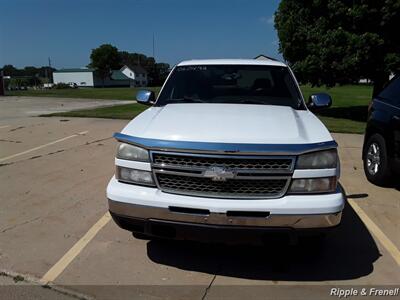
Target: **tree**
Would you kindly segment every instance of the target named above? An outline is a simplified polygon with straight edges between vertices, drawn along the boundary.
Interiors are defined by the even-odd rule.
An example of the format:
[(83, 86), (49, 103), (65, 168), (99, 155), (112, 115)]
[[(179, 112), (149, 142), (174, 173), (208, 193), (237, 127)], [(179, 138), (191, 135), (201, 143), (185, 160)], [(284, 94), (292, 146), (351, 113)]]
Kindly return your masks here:
[(146, 67), (148, 64), (148, 59), (149, 59), (146, 55), (138, 53), (130, 53), (126, 51), (123, 51), (119, 52), (121, 63), (124, 65), (141, 65), (142, 67)]
[(170, 69), (170, 65), (166, 63), (155, 63), (154, 67), (149, 71), (149, 76), (151, 79), (151, 85), (154, 86), (159, 86), (163, 84), (163, 83), (166, 79), (169, 73)]
[(275, 26), (280, 40), (279, 49), (292, 68), (301, 82), (308, 82), (314, 85), (325, 85), (330, 86), (358, 81), (361, 78), (367, 78), (372, 80), (374, 84), (374, 95), (379, 92), (388, 78), (390, 73), (398, 71), (400, 67), (400, 35), (397, 31), (400, 27), (400, 0), (386, 0), (380, 1), (369, 0), (282, 0), (275, 15)]
[(154, 57), (147, 57), (146, 55), (139, 53), (130, 53), (126, 51), (119, 52), (121, 60), (121, 64), (131, 66), (138, 65), (142, 66), (147, 72), (149, 77), (150, 85), (155, 86), (162, 85), (168, 74), (170, 68), (169, 64), (163, 63), (156, 63)]
[(21, 74), (20, 70), (19, 70), (12, 65), (4, 65), (2, 69), (2, 70), (4, 74), (4, 76), (16, 76), (21, 75), (20, 72)]
[(104, 44), (94, 49), (93, 48), (90, 56), (91, 62), (89, 66), (92, 68), (94, 68), (102, 80), (104, 88), (104, 81), (110, 74), (112, 70), (121, 68), (121, 59), (119, 54), (118, 49), (110, 44)]
[(38, 78), (39, 74), (39, 69), (35, 67), (31, 66), (26, 66), (23, 70), (24, 77), (25, 76), (37, 76)]

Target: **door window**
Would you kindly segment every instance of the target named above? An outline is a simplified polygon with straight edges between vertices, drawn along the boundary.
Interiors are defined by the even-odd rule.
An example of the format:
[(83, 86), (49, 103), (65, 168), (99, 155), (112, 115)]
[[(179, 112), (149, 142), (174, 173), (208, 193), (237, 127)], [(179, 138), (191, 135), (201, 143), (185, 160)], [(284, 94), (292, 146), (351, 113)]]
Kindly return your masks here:
[(398, 107), (400, 107), (400, 77), (399, 75), (394, 78), (390, 82), (386, 88), (379, 94), (379, 98), (382, 98), (388, 101), (388, 103), (389, 103)]

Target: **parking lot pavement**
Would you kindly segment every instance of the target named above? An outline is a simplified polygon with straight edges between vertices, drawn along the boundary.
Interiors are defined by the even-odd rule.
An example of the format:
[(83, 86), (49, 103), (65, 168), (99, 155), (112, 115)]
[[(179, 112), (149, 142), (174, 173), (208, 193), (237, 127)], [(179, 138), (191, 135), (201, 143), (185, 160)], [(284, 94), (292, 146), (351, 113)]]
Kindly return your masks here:
[[(16, 118), (23, 118), (45, 114), (74, 110), (123, 104), (135, 103), (135, 101), (108, 100), (96, 99), (63, 98), (47, 97), (28, 97), (4, 96), (0, 98), (0, 104), (1, 108), (0, 113), (0, 120), (4, 122), (8, 120), (12, 120)], [(4, 125), (0, 124), (0, 129)]]
[[(96, 119), (60, 118), (20, 118), (11, 121), (8, 128), (2, 119), (0, 125), (0, 140), (15, 140), (21, 143), (0, 141), (0, 269), (26, 274), (39, 279), (52, 277), (51, 284), (99, 298), (114, 297), (124, 291), (129, 294), (159, 297), (211, 299), (223, 295), (232, 298), (243, 298), (244, 288), (262, 287), (253, 290), (258, 296), (265, 295), (266, 287), (292, 286), (290, 290), (302, 295), (309, 293), (326, 297), (329, 291), (320, 287), (335, 285), (400, 285), (400, 271), (397, 256), (400, 245), (399, 224), (400, 208), (400, 192), (395, 189), (377, 187), (368, 183), (363, 174), (360, 156), (362, 136), (354, 135), (336, 134), (342, 163), (342, 175), (341, 182), (349, 198), (349, 202), (344, 213), (342, 226), (330, 236), (323, 245), (304, 241), (296, 246), (287, 246), (275, 243), (262, 247), (241, 245), (235, 246), (181, 242), (144, 241), (135, 239), (127, 232), (120, 229), (111, 221), (104, 219), (106, 211), (105, 187), (114, 170), (115, 141), (111, 137), (112, 133), (119, 131), (127, 121)], [(104, 223), (93, 232), (93, 225), (103, 219)], [(273, 296), (278, 292), (269, 289)]]
[(15, 281), (12, 277), (4, 276), (0, 276), (0, 283), (1, 299), (19, 299), (42, 300), (55, 300), (53, 299), (62, 300), (77, 300), (76, 295), (70, 295), (61, 293), (61, 292), (46, 288), (42, 288), (41, 286), (35, 285), (22, 281)]
[(373, 221), (379, 228), (383, 229), (384, 233), (388, 236), (398, 249), (400, 249), (400, 235), (398, 234), (400, 230), (400, 192), (398, 187), (386, 188), (375, 186), (368, 182), (364, 174), (363, 165), (361, 158), (363, 139), (363, 135), (341, 134), (334, 134), (335, 139), (339, 142), (339, 151), (341, 162), (342, 176), (340, 180), (345, 189), (347, 195), (351, 202), (355, 202)]
[[(1, 162), (0, 183), (2, 208), (0, 212), (0, 237), (1, 267), (19, 272), (31, 274), (40, 278), (97, 220), (106, 210), (105, 193), (104, 188), (114, 169), (113, 160), (115, 145), (111, 138), (112, 132), (120, 130), (125, 122), (104, 120), (100, 123), (94, 119), (59, 122), (59, 119), (38, 119), (21, 120), (22, 129), (14, 132), (22, 137), (26, 132), (30, 132), (22, 142), (28, 144), (27, 149), (34, 145), (38, 146), (49, 143), (46, 133), (51, 130), (52, 139), (57, 140), (65, 136), (71, 136), (81, 130), (88, 132), (63, 141)], [(29, 127), (32, 122), (46, 122), (42, 127)], [(62, 123), (62, 129), (55, 133), (58, 128), (56, 122)], [(12, 144), (4, 143), (4, 148), (16, 146)], [(14, 151), (19, 154), (20, 149)]]

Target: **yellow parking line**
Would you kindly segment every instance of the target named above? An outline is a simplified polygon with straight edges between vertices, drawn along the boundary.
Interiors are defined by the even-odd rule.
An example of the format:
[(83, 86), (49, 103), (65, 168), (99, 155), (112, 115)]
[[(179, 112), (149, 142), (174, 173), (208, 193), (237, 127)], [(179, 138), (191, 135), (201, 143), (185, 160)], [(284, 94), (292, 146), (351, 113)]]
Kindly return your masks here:
[(353, 199), (348, 199), (348, 203), (351, 205), (354, 210), (358, 215), (369, 230), (379, 241), (390, 254), (400, 267), (400, 251), (395, 245), (384, 233), (368, 216)]
[(40, 281), (44, 284), (48, 284), (49, 282), (53, 282), (68, 266), (79, 254), (85, 247), (96, 235), (111, 219), (111, 215), (108, 212), (102, 216), (89, 230), (61, 259), (54, 265), (50, 268), (46, 274), (42, 277)]
[(51, 145), (67, 140), (74, 137), (88, 133), (88, 131), (85, 131), (78, 133), (61, 139), (45, 144), (28, 150), (12, 155), (6, 157), (0, 158), (0, 162), (7, 160), (35, 151)]

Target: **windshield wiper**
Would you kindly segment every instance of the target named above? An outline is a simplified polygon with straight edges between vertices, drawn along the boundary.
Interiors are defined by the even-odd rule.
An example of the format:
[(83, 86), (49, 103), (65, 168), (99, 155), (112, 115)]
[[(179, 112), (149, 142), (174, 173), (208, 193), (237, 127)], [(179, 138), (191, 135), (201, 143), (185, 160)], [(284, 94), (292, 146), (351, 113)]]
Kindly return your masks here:
[(181, 102), (198, 103), (203, 103), (204, 101), (198, 98), (186, 97), (185, 95), (185, 97), (173, 99), (169, 99), (168, 101), (169, 103), (174, 102)]
[(243, 99), (245, 100), (240, 100), (239, 103), (248, 104), (260, 104), (264, 105), (267, 104), (263, 101), (253, 100), (247, 99)]

